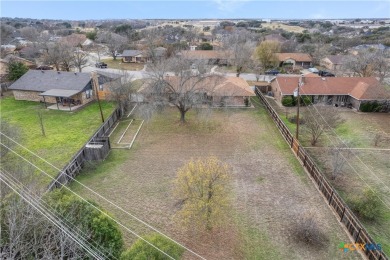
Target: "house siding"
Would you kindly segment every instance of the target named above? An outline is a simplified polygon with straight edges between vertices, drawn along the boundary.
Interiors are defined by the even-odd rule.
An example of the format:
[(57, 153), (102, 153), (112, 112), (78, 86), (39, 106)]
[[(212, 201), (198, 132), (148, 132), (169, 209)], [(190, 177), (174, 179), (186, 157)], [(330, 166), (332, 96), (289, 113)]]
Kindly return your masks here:
[[(44, 100), (42, 96), (38, 96), (43, 92), (33, 91), (27, 91), (17, 90), (13, 90), (13, 94), (16, 100), (25, 100), (30, 101), (43, 102)], [(55, 97), (45, 97), (46, 102), (49, 103), (56, 103)]]

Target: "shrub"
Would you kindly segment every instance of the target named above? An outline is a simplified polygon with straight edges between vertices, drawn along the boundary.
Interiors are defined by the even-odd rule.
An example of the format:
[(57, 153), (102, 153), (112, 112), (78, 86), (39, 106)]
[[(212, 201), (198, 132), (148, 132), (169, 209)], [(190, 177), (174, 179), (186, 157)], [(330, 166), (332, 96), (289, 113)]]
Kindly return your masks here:
[(300, 96), (301, 100), (301, 104), (304, 105), (308, 105), (312, 104), (312, 97), (310, 96)]
[(354, 198), (349, 201), (352, 209), (354, 211), (361, 217), (367, 220), (374, 220), (379, 216), (381, 211), (380, 204), (381, 203), (377, 193), (374, 191), (370, 189), (365, 189), (367, 190), (364, 190), (362, 195)]
[(321, 230), (318, 225), (317, 221), (313, 212), (307, 211), (302, 213), (296, 218), (296, 222), (293, 228), (293, 233), (297, 240), (306, 244), (316, 246), (322, 246), (328, 240), (325, 234)]
[[(139, 260), (144, 259), (150, 259), (157, 260), (168, 259), (168, 257), (141, 239), (138, 239), (127, 251), (123, 252), (120, 259), (122, 260), (139, 259)], [(167, 254), (175, 259), (180, 259), (184, 251), (184, 249), (180, 246), (168, 239), (158, 234), (153, 234), (142, 237), (146, 240)]]
[(282, 101), (282, 105), (288, 107), (294, 106), (295, 104), (293, 96), (283, 96)]
[(374, 102), (368, 102), (362, 103), (360, 107), (360, 111), (365, 112), (376, 112), (380, 111), (380, 110), (382, 106), (376, 101), (372, 101)]

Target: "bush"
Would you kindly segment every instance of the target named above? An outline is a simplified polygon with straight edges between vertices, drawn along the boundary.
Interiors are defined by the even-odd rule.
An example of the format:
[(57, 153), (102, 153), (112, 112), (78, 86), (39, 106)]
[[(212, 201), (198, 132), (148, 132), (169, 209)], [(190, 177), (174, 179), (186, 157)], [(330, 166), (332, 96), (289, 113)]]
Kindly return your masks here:
[(368, 102), (362, 103), (360, 107), (360, 111), (365, 112), (376, 112), (380, 111), (380, 110), (382, 106), (376, 101), (372, 101), (374, 102)]
[(28, 71), (28, 67), (24, 64), (21, 62), (15, 61), (11, 61), (8, 65), (8, 78), (10, 81), (14, 81), (18, 79), (22, 76)]
[(59, 215), (66, 216), (67, 221), (72, 225), (85, 234), (88, 234), (88, 242), (92, 244), (93, 246), (98, 247), (104, 252), (110, 252), (114, 259), (118, 259), (123, 249), (123, 241), (122, 234), (117, 223), (101, 211), (105, 212), (95, 203), (90, 201), (88, 202), (80, 199), (74, 195), (60, 190), (57, 190), (49, 193), (46, 199), (49, 205), (56, 209)]
[[(128, 260), (133, 259), (138, 260), (145, 259), (162, 260), (168, 259), (168, 257), (150, 245), (145, 242), (141, 239), (138, 239), (127, 251), (123, 252), (120, 259), (123, 260)], [(158, 234), (150, 234), (152, 235), (144, 236), (143, 238), (167, 254), (175, 259), (180, 259), (184, 251), (184, 249), (180, 246), (168, 239)]]
[(322, 246), (328, 240), (325, 234), (321, 230), (318, 225), (317, 221), (313, 212), (304, 212), (299, 216), (297, 217), (295, 225), (293, 229), (293, 233), (297, 240), (306, 244), (316, 246)]
[(295, 102), (293, 96), (283, 96), (282, 101), (282, 105), (288, 107), (294, 106), (295, 104)]
[(301, 105), (308, 105), (312, 104), (312, 97), (310, 96), (300, 96), (301, 98)]
[(380, 214), (381, 210), (380, 205), (381, 203), (377, 193), (374, 191), (370, 189), (365, 189), (367, 190), (364, 190), (362, 195), (354, 198), (349, 201), (349, 203), (351, 206), (352, 210), (356, 212), (359, 216), (367, 220), (375, 220)]

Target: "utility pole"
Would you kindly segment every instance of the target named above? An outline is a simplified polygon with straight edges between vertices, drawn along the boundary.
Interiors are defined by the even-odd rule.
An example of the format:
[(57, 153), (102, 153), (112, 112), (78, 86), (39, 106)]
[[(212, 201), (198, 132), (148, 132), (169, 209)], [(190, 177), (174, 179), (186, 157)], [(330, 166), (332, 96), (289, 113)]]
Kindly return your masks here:
[(299, 140), (299, 128), (300, 114), (299, 116), (300, 108), (300, 88), (303, 84), (303, 75), (301, 75), (301, 77), (299, 79), (298, 86), (296, 90), (294, 92), (294, 96), (297, 97), (298, 102), (297, 104), (297, 108), (296, 125), (296, 140)]
[(98, 92), (98, 80), (96, 74), (96, 72), (92, 72), (92, 80), (96, 95), (100, 111), (100, 112), (102, 123), (104, 123), (104, 118), (103, 114), (100, 100)]

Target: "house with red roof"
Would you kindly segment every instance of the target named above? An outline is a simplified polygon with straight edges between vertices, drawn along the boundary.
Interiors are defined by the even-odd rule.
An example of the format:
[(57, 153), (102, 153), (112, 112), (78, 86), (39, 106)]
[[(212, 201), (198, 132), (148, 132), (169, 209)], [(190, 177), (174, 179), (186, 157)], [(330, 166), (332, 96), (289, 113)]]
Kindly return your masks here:
[(389, 110), (390, 102), (390, 94), (376, 78), (372, 77), (308, 77), (288, 76), (290, 77), (277, 76), (271, 83), (271, 90), (274, 97), (278, 102), (282, 103), (283, 96), (293, 96), (294, 92), (298, 87), (300, 81), (301, 81), (300, 90), (300, 95), (310, 97), (312, 103), (315, 104), (331, 105), (336, 106), (349, 106), (359, 110), (362, 103), (373, 101), (375, 101), (386, 104)]
[(276, 53), (276, 57), (277, 57), (279, 63), (279, 67), (287, 66), (291, 66), (294, 68), (293, 69), (297, 66), (304, 68), (308, 68), (312, 66), (312, 58), (309, 54), (305, 53)]

